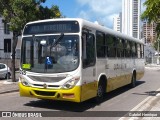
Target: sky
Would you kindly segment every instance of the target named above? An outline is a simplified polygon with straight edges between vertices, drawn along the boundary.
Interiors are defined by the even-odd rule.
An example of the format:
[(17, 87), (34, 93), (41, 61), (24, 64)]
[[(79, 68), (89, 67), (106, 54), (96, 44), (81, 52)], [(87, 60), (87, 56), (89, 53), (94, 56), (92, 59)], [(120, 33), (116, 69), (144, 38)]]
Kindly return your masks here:
[[(122, 0), (46, 0), (44, 6), (48, 6), (49, 8), (53, 5), (55, 5), (59, 6), (60, 12), (61, 10), (62, 15), (68, 18), (82, 18), (88, 20), (92, 22), (98, 21), (99, 23), (104, 25), (107, 27), (112, 28), (113, 24), (113, 18), (114, 16), (118, 16), (119, 14), (122, 10)], [(146, 0), (141, 0), (142, 5), (144, 2)], [(144, 10), (143, 4), (142, 6), (141, 9)]]

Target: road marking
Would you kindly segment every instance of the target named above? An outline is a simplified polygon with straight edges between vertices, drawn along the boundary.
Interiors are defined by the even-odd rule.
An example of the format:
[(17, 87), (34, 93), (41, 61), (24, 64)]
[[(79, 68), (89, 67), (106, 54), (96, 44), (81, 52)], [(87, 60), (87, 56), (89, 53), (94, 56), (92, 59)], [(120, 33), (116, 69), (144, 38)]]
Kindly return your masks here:
[[(160, 96), (160, 93), (156, 94), (156, 96), (150, 96), (145, 99), (132, 109), (129, 111), (150, 111), (153, 106), (152, 107), (152, 103), (157, 99), (157, 95), (158, 96)], [(126, 114), (126, 115), (120, 118), (119, 120), (137, 120), (140, 118), (136, 117), (124, 117), (129, 114)], [(160, 91), (160, 88), (156, 90), (156, 91)]]

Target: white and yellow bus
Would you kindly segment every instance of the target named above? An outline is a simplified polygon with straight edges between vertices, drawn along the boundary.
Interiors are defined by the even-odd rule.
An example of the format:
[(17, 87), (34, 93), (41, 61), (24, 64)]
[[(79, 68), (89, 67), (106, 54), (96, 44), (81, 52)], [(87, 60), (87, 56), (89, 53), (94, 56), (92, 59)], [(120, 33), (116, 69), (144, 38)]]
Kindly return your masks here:
[(24, 28), (22, 36), (21, 59), (20, 77), (19, 80), (20, 96), (32, 97), (42, 99), (47, 99), (67, 101), (77, 102), (81, 102), (87, 100), (91, 98), (97, 98), (98, 101), (102, 100), (106, 92), (109, 92), (118, 88), (129, 84), (134, 88), (136, 84), (136, 80), (142, 79), (144, 72), (144, 46), (142, 41), (125, 35), (102, 26), (82, 19), (61, 18), (59, 19), (51, 19), (32, 22), (28, 22)]

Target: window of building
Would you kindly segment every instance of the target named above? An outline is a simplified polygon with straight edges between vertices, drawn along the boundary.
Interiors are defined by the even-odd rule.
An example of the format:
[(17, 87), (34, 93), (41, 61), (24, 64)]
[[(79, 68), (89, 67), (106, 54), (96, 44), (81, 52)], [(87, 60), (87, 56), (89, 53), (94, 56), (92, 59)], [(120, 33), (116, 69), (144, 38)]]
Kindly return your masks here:
[(4, 23), (4, 34), (10, 34), (9, 27), (9, 26), (5, 21)]
[(11, 51), (11, 39), (4, 39), (4, 52), (6, 53), (10, 53)]
[(133, 32), (133, 37), (137, 38), (138, 37), (138, 33), (137, 32)]

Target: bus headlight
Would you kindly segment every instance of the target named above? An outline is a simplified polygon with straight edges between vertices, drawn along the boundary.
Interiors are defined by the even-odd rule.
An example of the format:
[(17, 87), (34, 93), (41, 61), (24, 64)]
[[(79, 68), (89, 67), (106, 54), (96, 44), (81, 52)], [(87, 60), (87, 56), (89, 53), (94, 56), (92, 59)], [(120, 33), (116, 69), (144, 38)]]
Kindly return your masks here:
[(65, 83), (62, 87), (64, 89), (70, 89), (74, 87), (77, 83), (79, 81), (80, 77), (75, 77)]
[(29, 82), (24, 78), (20, 77), (19, 79), (22, 84), (22, 85), (26, 86), (30, 86)]

